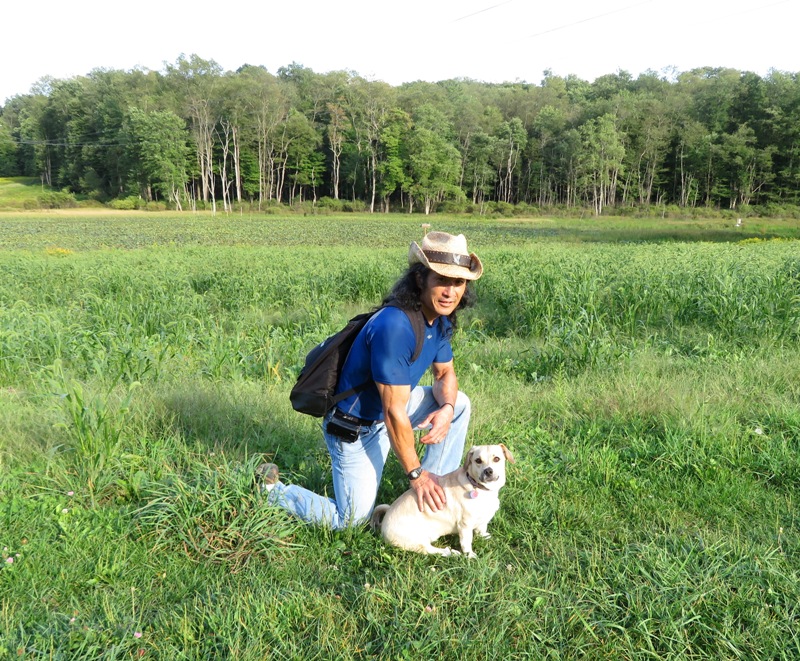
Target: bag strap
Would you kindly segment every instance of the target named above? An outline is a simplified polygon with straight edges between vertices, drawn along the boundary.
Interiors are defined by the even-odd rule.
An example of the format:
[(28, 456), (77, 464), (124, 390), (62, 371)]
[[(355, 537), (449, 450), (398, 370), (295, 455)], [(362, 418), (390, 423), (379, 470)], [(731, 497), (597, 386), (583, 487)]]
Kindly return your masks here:
[[(390, 302), (378, 309), (376, 313), (386, 307), (396, 307), (404, 311), (409, 319), (415, 334), (415, 349), (411, 361), (412, 363), (416, 361), (421, 353), (424, 343), (426, 328), (424, 318), (421, 310), (408, 310), (395, 305)], [(331, 401), (334, 406), (340, 402), (367, 388), (370, 382), (367, 381), (335, 395)]]

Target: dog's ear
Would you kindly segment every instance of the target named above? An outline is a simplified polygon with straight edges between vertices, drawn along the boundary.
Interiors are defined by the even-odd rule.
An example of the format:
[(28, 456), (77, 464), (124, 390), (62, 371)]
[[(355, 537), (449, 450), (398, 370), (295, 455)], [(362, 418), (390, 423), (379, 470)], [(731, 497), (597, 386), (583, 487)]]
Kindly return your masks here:
[(507, 461), (511, 463), (515, 463), (515, 460), (509, 449), (503, 444), (501, 442), (500, 446), (502, 449), (504, 454)]
[(473, 454), (476, 450), (476, 446), (473, 446), (467, 453), (464, 460), (463, 467), (466, 471), (472, 461), (472, 459)]

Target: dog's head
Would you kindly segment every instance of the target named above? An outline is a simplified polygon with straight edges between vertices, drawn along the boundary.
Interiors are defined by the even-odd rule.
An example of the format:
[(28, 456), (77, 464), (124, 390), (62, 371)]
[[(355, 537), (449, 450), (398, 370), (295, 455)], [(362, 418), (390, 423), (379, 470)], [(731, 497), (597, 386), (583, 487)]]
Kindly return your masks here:
[(468, 476), (481, 487), (491, 490), (499, 490), (505, 483), (505, 462), (515, 463), (513, 456), (504, 444), (496, 444), (488, 445), (473, 446), (466, 455), (463, 466)]

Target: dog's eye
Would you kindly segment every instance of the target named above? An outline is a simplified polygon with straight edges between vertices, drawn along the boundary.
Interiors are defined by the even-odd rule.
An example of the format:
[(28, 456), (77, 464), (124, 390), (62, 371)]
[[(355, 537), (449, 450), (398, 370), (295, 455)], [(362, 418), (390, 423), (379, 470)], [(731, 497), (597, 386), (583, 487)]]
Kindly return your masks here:
[(498, 456), (494, 456), (493, 459), (494, 462), (496, 463), (500, 461), (500, 457)]
[(483, 462), (481, 458), (479, 456), (476, 460), (477, 465), (478, 464), (482, 464)]

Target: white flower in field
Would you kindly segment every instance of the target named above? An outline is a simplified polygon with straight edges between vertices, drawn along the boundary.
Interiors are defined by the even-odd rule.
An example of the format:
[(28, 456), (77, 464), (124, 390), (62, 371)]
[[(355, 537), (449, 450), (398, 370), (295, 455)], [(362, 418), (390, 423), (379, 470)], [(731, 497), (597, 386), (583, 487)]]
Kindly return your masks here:
[(63, 509), (62, 509), (61, 513), (63, 514), (67, 514), (69, 511), (69, 509), (65, 508)]
[(754, 429), (754, 433), (758, 435), (763, 435), (764, 433), (763, 429), (761, 427), (757, 427)]
[(66, 495), (69, 497), (73, 497), (74, 495), (74, 491), (68, 491)]
[(74, 618), (73, 616), (69, 621), (70, 624), (74, 624), (76, 620), (75, 616)]
[(142, 637), (142, 633), (137, 631), (136, 633), (135, 631), (133, 635), (135, 639), (136, 637), (137, 639)]
[(14, 558), (13, 557), (10, 557), (6, 558), (6, 563), (9, 564), (13, 564), (14, 560)]

